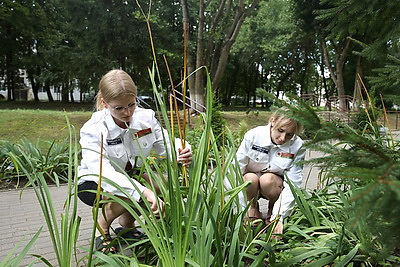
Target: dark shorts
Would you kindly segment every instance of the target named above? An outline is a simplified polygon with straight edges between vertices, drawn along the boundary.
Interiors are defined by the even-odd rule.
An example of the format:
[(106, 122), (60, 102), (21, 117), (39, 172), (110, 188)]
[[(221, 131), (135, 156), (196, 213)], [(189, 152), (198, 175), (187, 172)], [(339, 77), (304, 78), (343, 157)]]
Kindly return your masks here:
[[(92, 192), (88, 192), (85, 190), (95, 190), (96, 192), (98, 184), (96, 182), (92, 181), (85, 181), (85, 182), (79, 185), (78, 186), (78, 197), (81, 201), (90, 206), (93, 206), (95, 202), (96, 198), (96, 193)], [(101, 195), (100, 198), (101, 200)]]

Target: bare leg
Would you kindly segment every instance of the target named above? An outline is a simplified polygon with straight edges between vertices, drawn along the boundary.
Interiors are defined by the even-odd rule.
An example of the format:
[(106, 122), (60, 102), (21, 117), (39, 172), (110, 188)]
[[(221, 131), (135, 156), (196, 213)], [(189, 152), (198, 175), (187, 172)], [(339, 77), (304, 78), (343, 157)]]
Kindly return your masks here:
[(119, 224), (124, 228), (130, 228), (134, 227), (134, 223), (135, 219), (134, 218), (129, 212), (125, 211), (119, 218)]
[[(98, 223), (100, 227), (104, 232), (106, 234), (110, 233), (109, 232), (110, 226), (115, 219), (121, 215), (127, 213), (124, 207), (119, 204), (115, 202), (109, 202), (104, 205), (104, 212), (103, 210), (99, 211)], [(124, 221), (122, 222), (127, 224), (127, 221), (123, 220)], [(133, 219), (132, 222), (133, 224)]]
[(246, 173), (244, 176), (244, 181), (250, 181), (251, 183), (246, 189), (247, 198), (250, 202), (250, 207), (248, 211), (248, 217), (251, 218), (261, 218), (262, 216), (260, 210), (259, 212), (258, 203), (258, 199), (260, 187), (259, 184), (259, 177), (254, 173)]
[(264, 173), (260, 178), (260, 191), (261, 195), (269, 200), (267, 216), (267, 221), (271, 217), (274, 205), (279, 197), (283, 189), (283, 181), (281, 177), (275, 174), (271, 173)]

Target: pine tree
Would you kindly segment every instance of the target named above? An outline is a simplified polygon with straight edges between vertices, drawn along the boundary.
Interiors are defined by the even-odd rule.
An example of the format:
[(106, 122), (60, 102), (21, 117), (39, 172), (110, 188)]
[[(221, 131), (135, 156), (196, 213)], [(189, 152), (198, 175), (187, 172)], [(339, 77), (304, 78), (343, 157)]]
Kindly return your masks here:
[(400, 219), (400, 156), (399, 141), (394, 138), (391, 132), (382, 132), (382, 127), (377, 123), (374, 107), (366, 110), (368, 121), (364, 122), (364, 129), (355, 129), (347, 124), (339, 122), (326, 122), (318, 118), (316, 113), (309, 108), (291, 108), (293, 117), (303, 122), (311, 133), (310, 140), (307, 144), (308, 149), (324, 152), (325, 156), (312, 160), (318, 164), (325, 173), (325, 177), (335, 183), (340, 184), (343, 189), (349, 195), (349, 199), (352, 204), (348, 211), (356, 214), (346, 224), (350, 230), (361, 229), (364, 236), (361, 240), (361, 250), (368, 251), (369, 254), (375, 254), (377, 259), (383, 259), (400, 247), (400, 230), (398, 226)]

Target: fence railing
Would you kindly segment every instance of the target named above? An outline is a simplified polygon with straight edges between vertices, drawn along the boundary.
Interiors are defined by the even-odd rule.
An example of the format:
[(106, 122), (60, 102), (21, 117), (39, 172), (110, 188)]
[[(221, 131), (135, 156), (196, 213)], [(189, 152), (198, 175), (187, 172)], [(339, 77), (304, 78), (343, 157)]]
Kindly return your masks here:
[(171, 94), (174, 98), (174, 92), (176, 96), (177, 95), (181, 96), (180, 97), (176, 97), (176, 100), (182, 104), (184, 104), (189, 108), (198, 113), (202, 113), (203, 111), (198, 110), (198, 109), (191, 105), (191, 103), (193, 103), (197, 106), (201, 107), (205, 112), (206, 108), (206, 107), (193, 99), (185, 95), (185, 101), (182, 100), (183, 96), (183, 94), (175, 89), (170, 91), (170, 96)]
[[(326, 108), (330, 110), (335, 110), (341, 112), (349, 112), (352, 110), (354, 110), (355, 105), (355, 101), (354, 97), (348, 95), (345, 95), (341, 96), (333, 96), (329, 97), (327, 102), (326, 104)], [(340, 105), (343, 101), (344, 103), (344, 107), (343, 107)]]
[(137, 97), (137, 101), (140, 103), (138, 103), (139, 107), (146, 108), (151, 108), (151, 105), (149, 104), (139, 97)]
[(319, 97), (315, 94), (302, 94), (300, 97), (302, 100), (308, 103), (312, 106), (314, 107), (318, 106), (319, 102)]
[[(398, 129), (400, 128), (399, 121), (399, 115), (400, 111), (386, 111), (387, 114), (389, 118), (389, 123), (390, 125), (388, 125), (388, 123), (386, 119), (382, 120), (384, 121), (383, 125), (386, 127), (388, 127), (390, 126), (391, 129)], [(394, 116), (389, 115), (391, 114), (394, 114)]]

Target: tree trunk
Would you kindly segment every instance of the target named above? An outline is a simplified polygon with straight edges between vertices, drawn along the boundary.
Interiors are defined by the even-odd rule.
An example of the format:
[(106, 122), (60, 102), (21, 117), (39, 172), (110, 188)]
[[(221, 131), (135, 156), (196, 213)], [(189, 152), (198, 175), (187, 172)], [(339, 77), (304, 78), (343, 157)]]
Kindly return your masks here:
[(339, 109), (342, 111), (347, 111), (348, 107), (347, 102), (345, 98), (345, 92), (343, 72), (344, 64), (346, 60), (348, 51), (350, 47), (350, 39), (346, 39), (343, 45), (339, 44), (335, 49), (336, 57), (336, 64), (335, 71), (331, 63), (325, 39), (321, 42), (324, 58), (332, 79), (335, 85), (338, 94), (339, 102)]
[(6, 73), (6, 85), (8, 93), (8, 101), (14, 101), (16, 100), (15, 83), (15, 74), (11, 70), (7, 70)]
[(259, 0), (254, 0), (253, 2), (247, 9), (242, 1), (239, 1), (240, 3), (236, 9), (236, 13), (232, 22), (231, 27), (229, 31), (226, 35), (220, 54), (221, 55), (215, 55), (215, 58), (218, 58), (218, 61), (216, 69), (215, 74), (212, 74), (212, 84), (214, 89), (218, 87), (223, 75), (227, 63), (230, 50), (236, 39), (238, 35), (242, 25), (245, 19), (254, 9), (257, 4), (258, 4)]
[(69, 94), (71, 101), (69, 102), (74, 103), (75, 101), (73, 93), (73, 90), (70, 90)]
[(6, 80), (7, 96), (7, 100), (10, 101), (15, 101), (15, 74), (11, 67), (12, 61), (12, 56), (11, 52), (7, 51), (6, 60)]
[(54, 100), (51, 92), (49, 83), (47, 82), (45, 82), (44, 87), (45, 90), (47, 94), (48, 100), (50, 102), (54, 102)]
[(65, 83), (64, 82), (61, 88), (61, 101), (64, 103), (68, 103), (69, 101), (69, 86)]
[(34, 98), (35, 101), (39, 101), (38, 93), (40, 88), (40, 83), (35, 80), (34, 76), (34, 72), (31, 68), (31, 70), (27, 70), (28, 78), (29, 79), (32, 86), (32, 90)]
[[(309, 64), (309, 60), (308, 56), (305, 56), (304, 63), (304, 71), (302, 71), (302, 74), (300, 88), (300, 95), (306, 94), (310, 94), (311, 93), (306, 86), (306, 79), (308, 75), (307, 75)], [(308, 55), (309, 53), (309, 51), (307, 49), (305, 52), (305, 55)]]
[[(242, 0), (238, 0), (236, 5), (232, 7), (234, 1), (220, 1), (219, 5), (215, 14), (206, 14), (213, 18), (209, 25), (206, 25), (205, 16), (206, 8), (210, 1), (199, 0), (199, 8), (197, 24), (196, 51), (196, 73), (194, 77), (194, 82), (190, 80), (190, 92), (193, 99), (202, 105), (205, 104), (204, 92), (205, 86), (205, 73), (204, 66), (209, 68), (213, 89), (217, 89), (222, 78), (227, 63), (230, 50), (233, 44), (236, 40), (237, 36), (245, 18), (252, 12), (260, 0), (253, 0), (251, 4), (246, 7)], [(186, 0), (181, 0), (181, 4), (183, 16), (183, 20), (189, 20), (188, 8), (188, 4)], [(229, 29), (225, 32), (217, 32), (221, 24), (231, 20), (230, 27), (223, 27)], [(205, 45), (205, 29), (207, 29), (208, 35), (207, 45)], [(195, 104), (194, 106), (201, 109), (201, 107)], [(235, 14), (230, 13), (233, 9)]]

